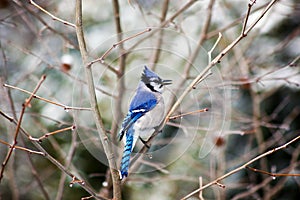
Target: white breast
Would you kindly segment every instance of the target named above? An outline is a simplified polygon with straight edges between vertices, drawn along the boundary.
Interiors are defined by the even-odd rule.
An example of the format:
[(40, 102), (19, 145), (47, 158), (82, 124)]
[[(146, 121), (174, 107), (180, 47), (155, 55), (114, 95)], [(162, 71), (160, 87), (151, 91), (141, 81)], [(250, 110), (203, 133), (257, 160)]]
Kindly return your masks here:
[(164, 118), (164, 102), (162, 98), (159, 98), (158, 100), (158, 104), (150, 111), (148, 112), (143, 116), (139, 119), (137, 121), (134, 126), (134, 136), (133, 147), (134, 147), (137, 140), (140, 136), (144, 141), (147, 141), (153, 133), (155, 130), (154, 128), (160, 125)]

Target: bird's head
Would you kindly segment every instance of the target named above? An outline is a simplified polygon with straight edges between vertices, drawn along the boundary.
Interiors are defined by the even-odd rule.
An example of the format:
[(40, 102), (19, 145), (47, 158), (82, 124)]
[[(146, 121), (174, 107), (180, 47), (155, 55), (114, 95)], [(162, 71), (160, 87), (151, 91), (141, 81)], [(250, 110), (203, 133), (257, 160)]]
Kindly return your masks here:
[(158, 75), (149, 69), (147, 68), (149, 67), (145, 66), (141, 79), (144, 84), (152, 91), (161, 93), (163, 90), (163, 86), (171, 84), (171, 80), (165, 80), (161, 79)]

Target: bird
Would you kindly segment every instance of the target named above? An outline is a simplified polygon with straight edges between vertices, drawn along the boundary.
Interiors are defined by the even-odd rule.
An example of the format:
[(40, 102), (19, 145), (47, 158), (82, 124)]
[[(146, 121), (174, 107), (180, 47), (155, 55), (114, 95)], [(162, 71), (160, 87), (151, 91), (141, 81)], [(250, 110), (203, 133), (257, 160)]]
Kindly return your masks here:
[(164, 80), (159, 77), (156, 73), (152, 71), (145, 65), (140, 81), (133, 97), (130, 104), (128, 112), (124, 119), (120, 130), (118, 134), (118, 137), (121, 142), (122, 138), (125, 144), (119, 172), (121, 180), (128, 175), (128, 171), (130, 163), (130, 156), (137, 141), (137, 139), (141, 139), (144, 144), (150, 137), (158, 126), (159, 126), (164, 118), (164, 114), (165, 110), (164, 101), (162, 94), (165, 85), (171, 84), (172, 80)]

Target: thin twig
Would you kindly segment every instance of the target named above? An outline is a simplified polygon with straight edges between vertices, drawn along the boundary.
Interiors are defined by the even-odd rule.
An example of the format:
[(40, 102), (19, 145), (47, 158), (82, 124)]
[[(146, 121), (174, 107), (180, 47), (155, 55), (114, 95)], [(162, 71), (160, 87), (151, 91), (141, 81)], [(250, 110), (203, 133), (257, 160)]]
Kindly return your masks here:
[(87, 200), (93, 198), (93, 196), (90, 196), (86, 197), (82, 197), (81, 200)]
[(15, 145), (14, 147), (10, 144), (9, 143), (2, 140), (0, 140), (0, 144), (1, 143), (8, 146), (8, 147), (14, 149), (12, 148), (17, 149), (24, 151), (25, 151), (31, 154), (36, 154), (40, 155), (45, 156), (45, 153), (37, 151), (31, 150), (27, 148)]
[(59, 18), (49, 12), (40, 6), (32, 0), (31, 0), (28, 2), (43, 12), (48, 15), (54, 20), (58, 21), (66, 25), (70, 26), (74, 28), (76, 27), (75, 24), (69, 22)]
[[(77, 107), (68, 106), (60, 103), (56, 102), (50, 100), (39, 96), (35, 94), (33, 94), (33, 98), (35, 98), (48, 103), (64, 108), (64, 110), (91, 110), (91, 108)], [(18, 90), (31, 95), (32, 93), (26, 90), (22, 89), (18, 87), (7, 84), (5, 84), (2, 86)]]
[(17, 140), (21, 125), (22, 121), (25, 111), (25, 109), (29, 106), (34, 94), (37, 92), (41, 85), (44, 81), (46, 79), (46, 75), (42, 75), (42, 76), (36, 86), (29, 98), (25, 100), (25, 101), (22, 105), (22, 109), (20, 113), (20, 117), (18, 121), (14, 136), (13, 143), (6, 156), (5, 160), (3, 161), (1, 170), (0, 175), (0, 182), (1, 182), (3, 175), (5, 167), (7, 164), (17, 143)]
[(300, 174), (287, 174), (277, 173), (273, 173), (258, 169), (247, 166), (246, 168), (252, 171), (264, 174), (271, 176), (275, 178), (275, 177), (279, 177), (294, 176), (300, 176)]
[(193, 111), (177, 115), (173, 116), (171, 116), (170, 115), (169, 120), (173, 119), (175, 119), (185, 116), (195, 114), (203, 112), (207, 112), (209, 109), (208, 108), (204, 108), (204, 109)]
[(214, 45), (211, 49), (212, 50), (208, 51), (208, 57), (209, 55), (208, 62), (209, 63), (212, 61), (211, 58), (212, 53), (220, 41), (222, 37), (221, 31), (220, 33), (219, 31), (219, 35), (217, 40)]
[(70, 130), (74, 130), (75, 128), (74, 124), (73, 126), (69, 127), (68, 127), (61, 129), (51, 132), (47, 133), (42, 136), (38, 138), (34, 138), (30, 136), (29, 137), (30, 140), (41, 142), (42, 140), (50, 136), (51, 135), (52, 135), (66, 131)]
[(245, 34), (246, 26), (248, 22), (249, 17), (252, 7), (256, 1), (256, 0), (251, 1), (251, 0), (250, 1), (248, 4), (248, 8), (244, 21), (242, 31), (242, 33), (245, 37), (246, 35)]
[(268, 151), (254, 158), (237, 168), (227, 173), (211, 182), (196, 190), (187, 195), (180, 200), (182, 200), (187, 199), (197, 193), (201, 190), (202, 190), (211, 186), (212, 185), (217, 184), (219, 181), (224, 179), (233, 174), (234, 174), (239, 171), (246, 168), (249, 165), (262, 158), (267, 156), (268, 155), (272, 154), (275, 152), (285, 148), (289, 145), (295, 142), (300, 139), (300, 136), (298, 136), (286, 143), (278, 147)]
[[(67, 169), (71, 165), (73, 156), (74, 156), (75, 151), (76, 147), (77, 134), (75, 129), (73, 129), (72, 134), (72, 139), (68, 154), (66, 158), (65, 166)], [(61, 200), (63, 195), (65, 182), (67, 177), (67, 174), (63, 173), (62, 172), (61, 176), (57, 190), (56, 200)]]
[(90, 62), (90, 63), (87, 64), (90, 65), (91, 65), (95, 63), (101, 61), (99, 62), (103, 63), (108, 54), (114, 49), (125, 42), (132, 39), (137, 37), (147, 32), (149, 32), (153, 29), (150, 28), (148, 28), (138, 33), (121, 40), (115, 43), (108, 49), (106, 51), (101, 57), (95, 60)]

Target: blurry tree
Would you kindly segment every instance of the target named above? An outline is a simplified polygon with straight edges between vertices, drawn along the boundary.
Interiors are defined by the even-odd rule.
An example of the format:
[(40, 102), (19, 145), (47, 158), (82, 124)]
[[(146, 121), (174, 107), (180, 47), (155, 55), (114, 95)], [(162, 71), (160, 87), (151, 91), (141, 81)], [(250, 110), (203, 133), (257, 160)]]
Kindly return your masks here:
[[(299, 61), (300, 57), (300, 3), (296, 0), (241, 1), (231, 0), (217, 1), (213, 0), (201, 1), (193, 0), (181, 1), (159, 0), (102, 1), (80, 0), (50, 1), (34, 0), (26, 1), (15, 0), (11, 1), (0, 1), (0, 158), (1, 165), (0, 178), (0, 199), (154, 199), (297, 199), (300, 194), (299, 164), (300, 144), (300, 89)], [(121, 182), (118, 177), (118, 170), (122, 145), (117, 138), (118, 131), (145, 64), (165, 78), (173, 80), (173, 85), (167, 88), (164, 94), (167, 107), (162, 133), (154, 133), (149, 150), (141, 142), (135, 150), (129, 176)]]

